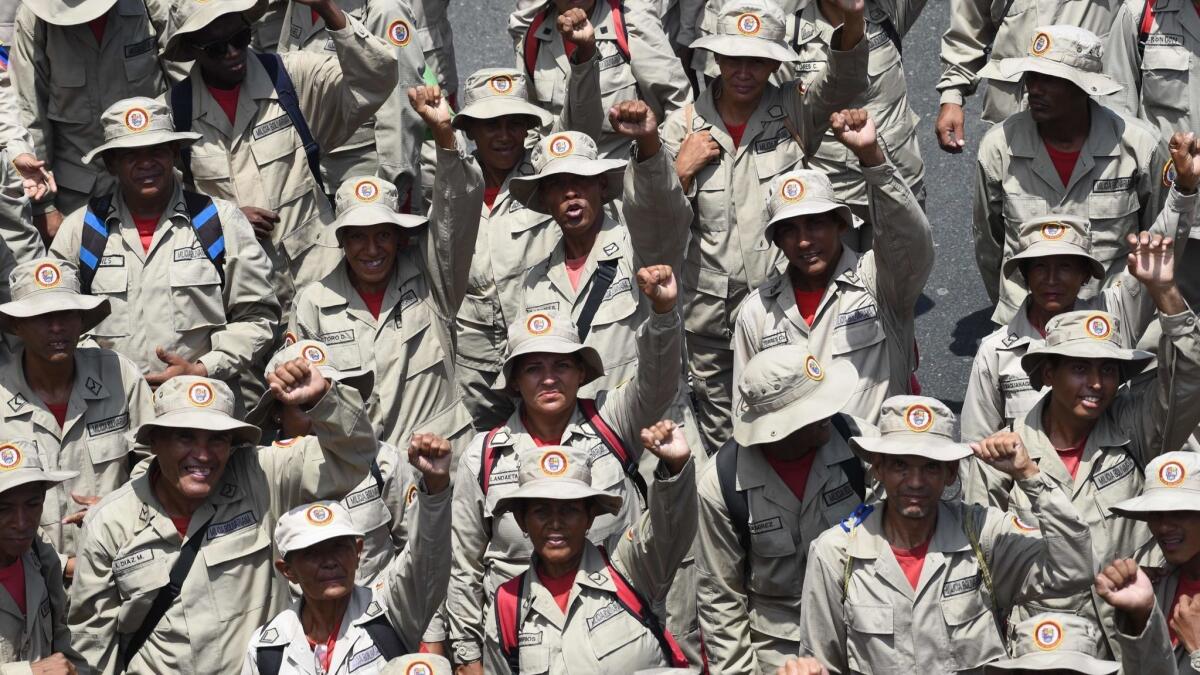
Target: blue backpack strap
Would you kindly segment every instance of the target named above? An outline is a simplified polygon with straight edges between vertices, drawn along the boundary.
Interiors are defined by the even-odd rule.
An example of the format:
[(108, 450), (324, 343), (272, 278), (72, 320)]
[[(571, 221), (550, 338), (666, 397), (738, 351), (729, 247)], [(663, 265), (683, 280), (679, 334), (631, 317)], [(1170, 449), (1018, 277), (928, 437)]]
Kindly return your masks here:
[(282, 106), (300, 137), (302, 142), (311, 172), (322, 193), (328, 194), (321, 175), (320, 164), (320, 147), (312, 133), (300, 108), (300, 103), (292, 81), (278, 53), (254, 53), (266, 70), (273, 84)]
[(90, 294), (92, 283), (104, 253), (108, 237), (107, 217), (111, 208), (112, 194), (92, 198), (89, 202), (85, 213), (79, 252), (81, 294)]
[[(191, 78), (189, 77), (172, 86), (170, 93), (170, 102), (175, 131), (185, 133), (191, 131), (193, 107), (192, 86)], [(180, 151), (181, 168), (185, 186), (194, 186), (194, 180), (191, 169), (191, 155), (189, 143), (180, 143)]]
[(225, 243), (223, 232), (216, 205), (211, 198), (205, 195), (184, 190), (183, 194), (187, 210), (193, 229), (200, 244), (206, 255), (217, 271), (223, 288), (225, 282), (224, 266), (225, 256)]

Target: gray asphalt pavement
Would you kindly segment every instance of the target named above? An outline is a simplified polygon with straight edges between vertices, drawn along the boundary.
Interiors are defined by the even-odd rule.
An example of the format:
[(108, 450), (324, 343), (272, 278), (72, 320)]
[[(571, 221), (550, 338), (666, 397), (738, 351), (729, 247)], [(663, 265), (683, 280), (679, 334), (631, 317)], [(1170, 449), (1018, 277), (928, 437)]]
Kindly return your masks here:
[[(948, 155), (939, 150), (932, 130), (939, 99), (934, 87), (940, 71), (938, 55), (940, 37), (949, 23), (949, 0), (931, 0), (911, 32), (906, 36), (904, 53), (911, 105), (921, 117), (920, 140), (927, 167), (927, 209), (934, 231), (937, 261), (919, 307), (917, 330), (922, 359), (919, 375), (925, 394), (939, 398), (958, 410), (965, 389), (972, 359), (979, 340), (991, 330), (989, 304), (975, 267), (970, 218), (974, 151), (985, 127), (978, 119), (978, 96), (967, 102), (967, 148), (962, 155)], [(515, 3), (508, 1), (453, 0), (450, 12), (454, 28), (454, 38), (460, 82), (476, 69), (515, 63), (506, 29), (507, 17)]]

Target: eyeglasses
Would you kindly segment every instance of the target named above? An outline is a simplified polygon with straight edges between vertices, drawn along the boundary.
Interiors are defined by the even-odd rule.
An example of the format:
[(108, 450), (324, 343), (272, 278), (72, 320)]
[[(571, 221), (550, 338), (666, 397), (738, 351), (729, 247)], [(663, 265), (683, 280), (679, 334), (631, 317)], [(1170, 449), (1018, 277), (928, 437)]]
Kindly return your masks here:
[(248, 47), (252, 39), (252, 28), (248, 26), (238, 32), (227, 38), (213, 41), (202, 44), (198, 44), (192, 43), (194, 47), (202, 51), (210, 58), (215, 59), (223, 57), (231, 46), (238, 50), (243, 50)]

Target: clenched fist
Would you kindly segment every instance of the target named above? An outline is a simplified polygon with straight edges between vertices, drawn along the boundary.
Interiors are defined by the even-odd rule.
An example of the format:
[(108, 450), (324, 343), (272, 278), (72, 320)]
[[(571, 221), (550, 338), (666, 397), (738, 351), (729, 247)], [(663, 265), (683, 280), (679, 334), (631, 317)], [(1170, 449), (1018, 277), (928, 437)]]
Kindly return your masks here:
[(639, 269), (636, 275), (638, 285), (642, 293), (650, 299), (654, 312), (658, 314), (665, 314), (674, 310), (678, 294), (677, 282), (669, 265), (654, 265)]

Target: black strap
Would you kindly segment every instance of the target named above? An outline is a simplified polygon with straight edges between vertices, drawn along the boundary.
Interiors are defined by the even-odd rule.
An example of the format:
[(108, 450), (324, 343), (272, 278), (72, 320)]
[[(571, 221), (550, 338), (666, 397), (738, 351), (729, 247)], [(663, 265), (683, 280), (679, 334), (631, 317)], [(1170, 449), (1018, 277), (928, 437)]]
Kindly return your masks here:
[[(190, 76), (172, 86), (170, 93), (170, 101), (175, 131), (183, 133), (190, 132), (192, 127), (193, 105), (192, 84)], [(185, 187), (194, 188), (194, 179), (191, 168), (191, 159), (190, 144), (182, 143), (179, 150), (180, 156), (181, 170)]]
[(384, 658), (385, 662), (412, 652), (406, 645), (384, 614), (380, 615), (360, 625), (371, 639)]
[[(838, 463), (854, 492), (859, 498), (860, 502), (865, 501), (866, 491), (866, 476), (862, 461), (854, 455), (848, 459)], [(860, 435), (860, 430), (856, 422), (849, 416), (842, 413), (837, 413), (831, 418), (833, 425), (843, 439), (848, 445), (852, 437)]]
[(585, 341), (590, 331), (592, 321), (596, 313), (615, 277), (618, 261), (615, 259), (599, 261), (591, 289), (586, 300), (576, 325), (581, 343)]
[(98, 196), (90, 200), (84, 216), (84, 225), (82, 229), (79, 256), (79, 267), (81, 294), (91, 294), (92, 283), (103, 257), (108, 238), (107, 217), (111, 209), (112, 194)]
[(384, 491), (384, 480), (377, 460), (372, 460), (370, 467), (370, 473), (375, 482), (381, 497), (382, 498)]
[(213, 518), (215, 511), (195, 532), (193, 536), (184, 543), (178, 557), (170, 570), (168, 584), (159, 589), (142, 623), (121, 652), (121, 661), (118, 673), (125, 672), (132, 660), (177, 598), (204, 539), (209, 525)]
[(888, 37), (893, 44), (902, 59), (903, 57), (903, 47), (901, 35), (891, 18), (885, 16), (880, 25), (883, 31)]
[(292, 81), (278, 54), (272, 53), (255, 53), (271, 79), (282, 106), (291, 121), (302, 142), (311, 173), (322, 193), (327, 193), (320, 169), (320, 148), (301, 110), (299, 99)]
[(215, 267), (223, 288), (225, 283), (224, 263), (225, 259), (225, 244), (222, 226), (216, 205), (210, 197), (183, 189), (183, 194), (187, 211), (195, 234), (206, 256)]
[(257, 664), (257, 670), (260, 675), (278, 675), (282, 665), (283, 656), (286, 645), (280, 645), (276, 646), (260, 646), (256, 648)]

